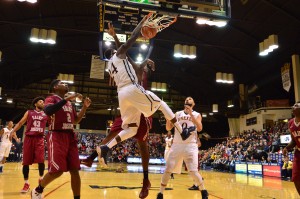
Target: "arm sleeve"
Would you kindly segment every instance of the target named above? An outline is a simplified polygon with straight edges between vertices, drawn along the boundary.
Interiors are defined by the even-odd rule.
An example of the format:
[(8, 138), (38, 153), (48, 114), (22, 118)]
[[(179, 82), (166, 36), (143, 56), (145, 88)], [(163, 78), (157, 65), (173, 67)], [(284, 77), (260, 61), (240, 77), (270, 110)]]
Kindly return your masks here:
[(55, 104), (49, 104), (45, 106), (44, 111), (47, 115), (52, 115), (64, 106), (67, 102), (64, 98), (63, 100), (62, 100)]

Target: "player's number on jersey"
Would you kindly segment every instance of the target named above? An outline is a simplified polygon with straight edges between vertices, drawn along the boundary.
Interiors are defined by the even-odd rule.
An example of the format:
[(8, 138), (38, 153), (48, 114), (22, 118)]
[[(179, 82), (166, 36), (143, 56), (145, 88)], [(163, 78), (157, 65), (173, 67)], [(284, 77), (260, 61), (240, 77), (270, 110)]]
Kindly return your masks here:
[(185, 122), (183, 123), (182, 124), (182, 129), (184, 129), (188, 127), (187, 123)]
[(33, 123), (34, 127), (40, 127), (41, 122), (39, 121), (34, 121)]
[(71, 124), (71, 117), (70, 113), (67, 113), (67, 122), (70, 122)]

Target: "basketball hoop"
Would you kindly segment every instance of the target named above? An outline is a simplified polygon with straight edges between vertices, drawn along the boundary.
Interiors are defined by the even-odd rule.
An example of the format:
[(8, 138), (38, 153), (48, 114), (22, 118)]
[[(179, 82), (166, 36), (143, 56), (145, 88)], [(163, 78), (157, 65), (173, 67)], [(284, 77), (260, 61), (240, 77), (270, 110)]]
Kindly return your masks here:
[(159, 32), (168, 27), (172, 24), (176, 22), (177, 21), (177, 17), (172, 16), (164, 15), (160, 17), (156, 13), (150, 12), (147, 16), (146, 22), (145, 20), (143, 27), (144, 26), (146, 26), (150, 28), (154, 28), (158, 30), (156, 31)]

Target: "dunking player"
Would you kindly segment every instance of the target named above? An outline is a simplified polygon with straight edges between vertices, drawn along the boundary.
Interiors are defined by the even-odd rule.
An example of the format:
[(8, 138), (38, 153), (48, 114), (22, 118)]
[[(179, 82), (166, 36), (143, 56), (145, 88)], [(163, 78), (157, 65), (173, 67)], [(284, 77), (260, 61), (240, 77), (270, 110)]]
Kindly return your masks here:
[[(137, 139), (137, 141), (142, 161), (143, 172), (144, 176), (143, 183), (143, 187), (139, 195), (140, 198), (145, 198), (148, 196), (151, 185), (148, 176), (149, 157), (148, 140), (148, 133), (152, 126), (152, 117), (145, 118), (143, 114), (141, 114), (140, 124), (137, 131), (137, 134), (133, 137)], [(133, 65), (138, 79), (139, 84), (145, 88), (147, 87), (147, 76), (150, 72), (150, 70), (155, 71), (154, 65), (151, 66), (154, 68), (148, 68), (147, 65), (149, 61), (150, 64), (151, 60), (144, 62), (138, 66), (133, 60), (128, 57), (129, 62)], [(112, 126), (109, 135), (99, 144), (102, 145), (106, 144), (110, 141), (122, 131), (122, 121), (121, 117), (116, 117)], [(118, 38), (117, 37), (113, 25), (109, 23), (108, 26), (109, 27), (108, 32), (114, 39), (117, 47), (121, 46)], [(92, 165), (93, 160), (97, 157), (98, 153), (94, 152), (86, 159), (81, 161), (81, 163), (89, 167)]]
[(299, 195), (300, 195), (300, 101), (299, 101), (294, 104), (292, 108), (292, 112), (294, 116), (295, 117), (291, 119), (288, 124), (292, 139), (290, 143), (283, 149), (283, 155), (286, 156), (289, 150), (290, 150), (295, 147), (296, 147), (294, 155), (292, 173), (292, 181), (293, 181)]
[[(0, 146), (0, 173), (4, 172), (3, 171), (3, 168), (6, 161), (6, 159), (9, 155), (12, 146), (11, 137), (13, 136), (10, 136), (13, 128), (13, 121), (8, 121), (7, 125), (8, 126), (2, 129), (1, 128), (0, 135), (1, 139)], [(19, 140), (15, 134), (13, 137), (18, 143), (19, 141)]]
[[(118, 143), (134, 136), (137, 132), (140, 121), (141, 113), (143, 113), (145, 117), (149, 117), (158, 110), (162, 111), (167, 120), (170, 120), (178, 130), (181, 135), (185, 138), (187, 138), (192, 130), (187, 128), (183, 130), (181, 126), (176, 119), (175, 115), (165, 102), (164, 102), (152, 92), (144, 89), (143, 87), (138, 84), (138, 79), (133, 65), (130, 64), (126, 55), (127, 51), (134, 43), (139, 36), (141, 36), (141, 29), (147, 17), (145, 16), (134, 30), (129, 40), (118, 48), (117, 52), (112, 56), (108, 63), (108, 68), (110, 76), (113, 78), (118, 88), (118, 96), (121, 115), (123, 121), (122, 126), (123, 130), (111, 141), (107, 144), (100, 147), (101, 157), (105, 158), (108, 151)], [(152, 68), (155, 62), (149, 62), (149, 60), (145, 60), (148, 66)]]
[(32, 105), (36, 108), (33, 110), (27, 110), (23, 117), (15, 126), (12, 131), (12, 136), (15, 135), (18, 130), (27, 122), (27, 124), (24, 141), (23, 150), (23, 174), (25, 182), (23, 189), (22, 188), (21, 193), (26, 193), (30, 190), (30, 185), (28, 181), (29, 173), (29, 165), (32, 165), (34, 163), (38, 163), (39, 177), (40, 175), (39, 181), (41, 181), (44, 174), (45, 167), (44, 160), (44, 153), (45, 149), (44, 144), (44, 132), (46, 125), (48, 117), (43, 111), (44, 105), (44, 97), (38, 97), (32, 100)]
[[(184, 110), (180, 111), (176, 113), (176, 117), (180, 124), (184, 127), (189, 127), (196, 126), (197, 130), (193, 131), (189, 137), (184, 141), (176, 128), (175, 131), (173, 143), (169, 153), (169, 156), (166, 163), (166, 168), (161, 180), (160, 191), (157, 196), (157, 199), (163, 199), (163, 193), (165, 189), (170, 178), (170, 174), (173, 172), (180, 173), (183, 161), (184, 161), (190, 174), (194, 181), (200, 188), (202, 196), (202, 199), (208, 199), (208, 193), (205, 189), (203, 181), (201, 176), (198, 171), (198, 148), (197, 141), (198, 137), (197, 132), (202, 130), (202, 119), (201, 115), (197, 112), (192, 110), (195, 104), (193, 98), (187, 97), (185, 101)], [(166, 126), (166, 130), (170, 131), (174, 126), (174, 125), (167, 120)]]
[(81, 111), (77, 114), (70, 101), (79, 96), (78, 94), (73, 94), (65, 97), (65, 94), (68, 93), (68, 86), (64, 83), (56, 79), (51, 82), (49, 92), (52, 94), (46, 98), (44, 111), (49, 117), (49, 131), (47, 135), (47, 142), (49, 154), (48, 159), (48, 172), (37, 187), (31, 192), (32, 199), (41, 199), (43, 190), (46, 186), (65, 172), (69, 171), (71, 176), (71, 185), (74, 197), (74, 199), (80, 199), (81, 179), (78, 171), (80, 168), (79, 155), (77, 145), (77, 138), (74, 132), (74, 125), (80, 122), (91, 102), (91, 100), (87, 97), (84, 99)]

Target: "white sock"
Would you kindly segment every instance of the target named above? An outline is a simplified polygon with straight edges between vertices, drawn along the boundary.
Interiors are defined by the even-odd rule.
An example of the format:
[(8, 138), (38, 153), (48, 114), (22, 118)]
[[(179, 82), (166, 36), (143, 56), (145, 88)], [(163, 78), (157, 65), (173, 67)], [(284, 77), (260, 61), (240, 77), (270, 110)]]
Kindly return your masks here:
[[(123, 141), (132, 137), (135, 135), (136, 135), (138, 127), (129, 127), (129, 128), (122, 130), (118, 135), (121, 139), (121, 141)], [(106, 145), (110, 148), (111, 148), (117, 144), (119, 143), (117, 142), (116, 138), (113, 139)]]
[(175, 115), (168, 105), (163, 101), (161, 101), (159, 109), (163, 113), (165, 118), (169, 120), (172, 120), (175, 116)]
[(195, 183), (195, 185), (198, 185), (200, 190), (205, 190), (204, 183), (202, 177), (198, 171), (190, 171), (190, 174), (193, 179)]
[(25, 183), (29, 184), (28, 180), (25, 180)]
[(163, 193), (164, 191), (170, 178), (171, 174), (170, 172), (165, 172), (162, 176), (160, 189), (160, 193), (164, 194)]

